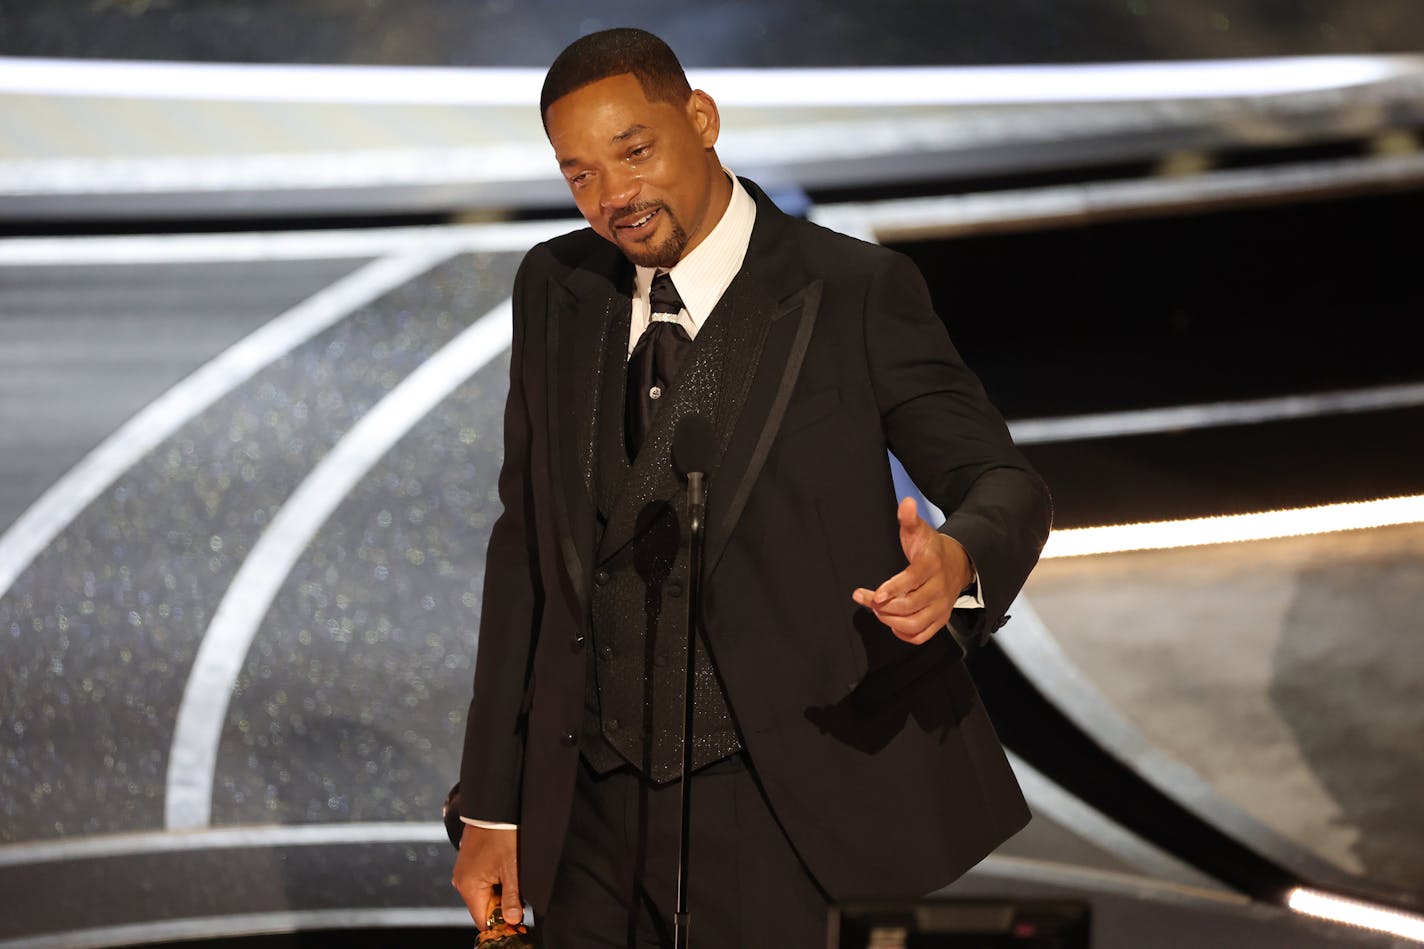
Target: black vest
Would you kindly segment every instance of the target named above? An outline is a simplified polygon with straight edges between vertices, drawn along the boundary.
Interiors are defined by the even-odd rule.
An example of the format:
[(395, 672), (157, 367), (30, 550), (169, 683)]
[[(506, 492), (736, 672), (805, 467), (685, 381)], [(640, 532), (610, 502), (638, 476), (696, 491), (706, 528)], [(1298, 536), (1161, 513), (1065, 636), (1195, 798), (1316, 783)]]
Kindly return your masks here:
[[(589, 668), (581, 749), (586, 759), (600, 773), (628, 764), (657, 783), (677, 780), (681, 767), (688, 599), (688, 527), (685, 486), (672, 467), (671, 446), (677, 421), (691, 413), (704, 414), (714, 426), (721, 458), (757, 364), (744, 354), (759, 352), (764, 325), (750, 325), (735, 305), (735, 282), (698, 333), (678, 378), (666, 394), (637, 458), (628, 460), (623, 425), (630, 315), (626, 310), (612, 322), (605, 340), (594, 450), (594, 487), (599, 519), (598, 545), (591, 599), (593, 653)], [(742, 746), (707, 642), (699, 636), (695, 656), (693, 769), (699, 769), (735, 753)]]

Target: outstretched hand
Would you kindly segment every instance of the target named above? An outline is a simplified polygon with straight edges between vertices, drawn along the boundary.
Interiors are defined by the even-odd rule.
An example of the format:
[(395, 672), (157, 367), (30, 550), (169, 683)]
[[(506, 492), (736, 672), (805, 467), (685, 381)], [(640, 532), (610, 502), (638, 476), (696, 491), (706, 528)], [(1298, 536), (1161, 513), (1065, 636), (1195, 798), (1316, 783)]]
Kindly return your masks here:
[(966, 550), (954, 539), (933, 529), (918, 513), (915, 499), (906, 496), (897, 509), (900, 542), (908, 564), (904, 570), (891, 577), (874, 590), (858, 587), (852, 595), (855, 602), (868, 609), (901, 640), (918, 645), (927, 641), (946, 625), (960, 593), (973, 580), (973, 568)]
[(489, 907), (498, 887), (502, 915), (507, 922), (518, 923), (523, 917), (523, 908), (519, 890), (517, 867), (517, 830), (487, 828), (468, 825), (463, 828), (456, 862), (452, 876), (452, 883), (464, 900), (479, 929), (486, 930), (490, 916)]

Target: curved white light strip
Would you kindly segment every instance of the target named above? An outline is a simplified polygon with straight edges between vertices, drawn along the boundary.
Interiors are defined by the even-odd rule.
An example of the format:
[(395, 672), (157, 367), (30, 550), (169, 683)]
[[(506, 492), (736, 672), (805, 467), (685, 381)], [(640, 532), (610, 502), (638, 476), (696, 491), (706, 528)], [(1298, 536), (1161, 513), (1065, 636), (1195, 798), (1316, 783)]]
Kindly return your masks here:
[(0, 537), (0, 596), (67, 525), (128, 469), (201, 412), (277, 358), (365, 304), (436, 265), (446, 254), (426, 251), (395, 256), (368, 264), (324, 289), (258, 329), (188, 376), (131, 418), (54, 483)]
[(363, 822), (317, 824), (238, 826), (190, 830), (105, 834), (0, 845), (0, 868), (46, 863), (197, 851), (240, 849), (272, 849), (303, 846), (367, 846), (379, 844), (424, 844), (449, 842), (443, 824), (436, 821), (410, 822)]
[(1287, 904), (1292, 910), (1307, 915), (1377, 931), (1419, 942), (1424, 942), (1424, 917), (1304, 888), (1295, 888), (1288, 894)]
[(218, 916), (179, 918), (80, 930), (0, 941), (0, 949), (108, 949), (151, 946), (163, 943), (332, 929), (459, 927), (474, 927), (469, 912), (463, 908), (427, 907), (353, 908), (300, 910)]
[(117, 97), (124, 98), (361, 104), (438, 104), (530, 107), (538, 102), (545, 70), (533, 68), (475, 68), (183, 62), (174, 61), (75, 59), (31, 57), (0, 57), (0, 94)]
[(1148, 877), (1198, 889), (1216, 896), (1228, 894), (1219, 883), (1134, 833), (1063, 788), (1007, 748), (1006, 755), (1033, 814), (1047, 817), (1101, 851), (1109, 854)]
[(1200, 773), (1153, 742), (1065, 651), (1024, 592), (1019, 594), (1010, 608), (1013, 619), (996, 634), (1000, 647), (1036, 688), (1096, 743), (1161, 793), (1231, 837), (1301, 878), (1343, 888), (1363, 881), (1277, 831), (1220, 794)]
[[(876, 242), (946, 237), (1034, 225), (1058, 227), (1074, 222), (1087, 223), (1155, 212), (1229, 206), (1238, 203), (1362, 189), (1404, 187), (1424, 176), (1424, 155), (1413, 153), (1327, 159), (1261, 167), (1215, 170), (1183, 177), (1149, 177), (925, 197), (816, 205), (808, 214), (811, 220), (842, 232), (879, 235)], [(934, 147), (975, 147), (961, 132), (959, 141), (943, 136), (929, 143)], [(918, 132), (934, 128), (929, 119), (917, 118), (912, 127)], [(985, 148), (998, 143), (984, 140)]]
[(510, 346), (512, 328), (511, 303), (507, 300), (469, 326), (406, 377), (350, 429), (319, 462), (285, 502), (242, 563), (204, 635), (185, 686), (169, 754), (165, 798), (165, 826), (172, 830), (208, 826), (218, 748), (234, 685), (252, 641), (275, 596), (315, 534), (366, 473), (405, 433), (464, 381)]
[(1350, 502), (1306, 508), (1180, 520), (1057, 530), (1052, 533), (1042, 554), (1043, 559), (1095, 555), (1140, 550), (1163, 549), (1290, 537), (1424, 522), (1424, 494), (1359, 502)]
[[(1342, 88), (1395, 79), (1424, 67), (1421, 57), (1347, 55), (1247, 59), (1057, 65), (690, 70), (689, 79), (713, 92), (722, 106), (966, 105), (1266, 96)], [(543, 68), (473, 68), (283, 65), (84, 60), (0, 57), (0, 93), (174, 99), (332, 103), (394, 103), (529, 107), (539, 99)]]
[(77, 237), (12, 238), (0, 240), (0, 267), (184, 264), (381, 257), (398, 254), (522, 253), (537, 243), (586, 225), (582, 218), (508, 223), (332, 230)]
[(722, 104), (742, 106), (994, 105), (1273, 96), (1365, 85), (1402, 77), (1424, 66), (1424, 58), (1413, 56), (1319, 56), (1248, 59), (1058, 65), (690, 71), (690, 80), (702, 81)]
[[(491, 143), (437, 147), (343, 147), (332, 151), (238, 152), (214, 156), (156, 155), (7, 159), (0, 163), (5, 193), (15, 195), (40, 194), (55, 190), (58, 182), (74, 193), (119, 191), (143, 194), (179, 190), (206, 192), (264, 184), (280, 190), (314, 188), (433, 185), (452, 181), (489, 186), (511, 181), (561, 181), (547, 145), (534, 137)], [(85, 186), (83, 175), (93, 175), (97, 180)]]
[(1424, 382), (1322, 393), (1086, 415), (1068, 417), (1018, 420), (1009, 424), (1016, 444), (1037, 444), (1171, 432), (1217, 427), (1264, 423), (1288, 420), (1416, 407), (1424, 404)]

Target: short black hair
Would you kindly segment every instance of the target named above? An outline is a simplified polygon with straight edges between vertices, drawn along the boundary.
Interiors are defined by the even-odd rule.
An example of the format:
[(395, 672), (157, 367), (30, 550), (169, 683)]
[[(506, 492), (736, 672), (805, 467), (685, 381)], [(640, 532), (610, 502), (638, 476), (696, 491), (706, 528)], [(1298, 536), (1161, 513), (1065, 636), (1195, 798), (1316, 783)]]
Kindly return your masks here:
[(615, 28), (589, 34), (574, 41), (560, 53), (548, 70), (541, 90), (540, 109), (547, 130), (547, 110), (553, 102), (588, 85), (610, 77), (631, 73), (638, 79), (644, 94), (651, 101), (668, 102), (680, 106), (687, 102), (692, 90), (682, 66), (673, 51), (662, 39), (644, 30), (633, 28)]

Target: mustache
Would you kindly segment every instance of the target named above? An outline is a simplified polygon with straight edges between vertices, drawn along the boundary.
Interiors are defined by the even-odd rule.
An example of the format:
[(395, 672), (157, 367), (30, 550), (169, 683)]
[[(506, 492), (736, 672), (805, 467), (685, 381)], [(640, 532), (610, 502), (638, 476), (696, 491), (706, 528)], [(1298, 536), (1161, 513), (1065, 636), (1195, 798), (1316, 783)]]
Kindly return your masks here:
[(609, 217), (615, 223), (619, 223), (629, 218), (640, 216), (649, 211), (657, 209), (665, 209), (665, 205), (659, 201), (645, 201), (632, 204), (620, 209)]

